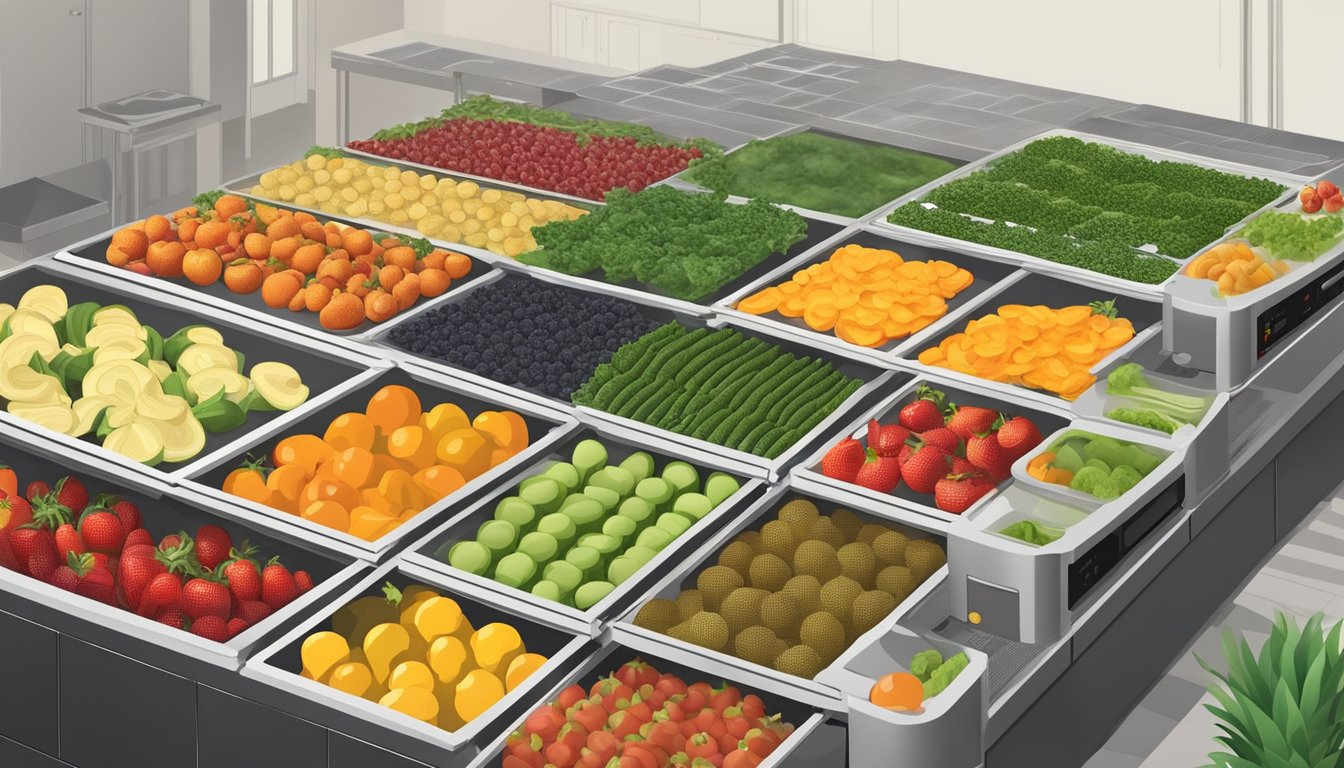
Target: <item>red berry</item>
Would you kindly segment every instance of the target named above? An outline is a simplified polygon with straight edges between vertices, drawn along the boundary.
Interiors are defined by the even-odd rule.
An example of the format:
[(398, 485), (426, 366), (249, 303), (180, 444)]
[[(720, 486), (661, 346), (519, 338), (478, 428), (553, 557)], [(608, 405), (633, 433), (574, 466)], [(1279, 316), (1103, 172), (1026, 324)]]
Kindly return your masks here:
[(955, 514), (961, 514), (971, 507), (974, 503), (993, 489), (993, 484), (982, 476), (971, 474), (969, 475), (948, 475), (937, 482), (935, 492), (935, 505), (941, 510)]
[(126, 534), (120, 519), (110, 511), (100, 510), (86, 515), (80, 520), (79, 531), (89, 550), (108, 553), (119, 552), (124, 545)]
[(852, 483), (867, 459), (865, 448), (860, 442), (852, 438), (845, 438), (830, 449), (821, 460), (820, 468), (824, 476)]
[(273, 561), (262, 571), (262, 601), (274, 610), (278, 610), (294, 600), (298, 595), (298, 588), (293, 576), (287, 568), (277, 562)]
[(902, 476), (910, 489), (918, 493), (928, 494), (933, 493), (938, 480), (946, 476), (949, 469), (949, 454), (937, 446), (924, 445), (913, 452), (902, 467)]
[(227, 560), (232, 549), (233, 545), (230, 535), (223, 529), (216, 525), (204, 524), (198, 530), (195, 539), (197, 557), (202, 567), (212, 570)]
[(863, 465), (858, 472), (854, 482), (862, 487), (882, 493), (890, 493), (898, 486), (901, 476), (901, 468), (898, 460), (894, 457), (877, 456)]
[(190, 631), (194, 634), (221, 643), (226, 642), (229, 638), (226, 619), (215, 615), (208, 615), (192, 620)]

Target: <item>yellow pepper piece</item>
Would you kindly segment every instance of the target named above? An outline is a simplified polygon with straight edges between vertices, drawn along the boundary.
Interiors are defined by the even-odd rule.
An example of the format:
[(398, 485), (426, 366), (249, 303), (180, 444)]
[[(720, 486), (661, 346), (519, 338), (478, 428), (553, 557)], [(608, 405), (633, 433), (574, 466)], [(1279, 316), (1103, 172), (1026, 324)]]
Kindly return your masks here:
[(469, 672), (455, 688), (454, 705), (456, 712), (464, 722), (469, 722), (483, 713), (505, 696), (506, 692), (504, 684), (493, 674), (485, 670), (479, 669)]
[(430, 646), (427, 656), (430, 667), (440, 682), (446, 684), (455, 684), (469, 669), (472, 665), (467, 647), (455, 636), (442, 636), (435, 639)]
[(327, 684), (333, 688), (357, 697), (364, 697), (373, 685), (372, 673), (365, 664), (352, 662), (339, 665), (332, 672)]
[(379, 683), (384, 683), (390, 675), (392, 661), (411, 646), (411, 638), (406, 629), (399, 624), (387, 623), (376, 626), (370, 630), (363, 643), (363, 649), (368, 660), (370, 668)]
[(435, 690), (435, 679), (428, 666), (423, 663), (415, 661), (407, 661), (398, 664), (389, 677), (388, 684), (391, 689), (419, 687), (431, 692)]
[(505, 673), (513, 659), (526, 651), (522, 638), (512, 625), (496, 622), (487, 625), (476, 631), (470, 639), (470, 646), (474, 657), (479, 666), (494, 674), (501, 675)]
[(548, 659), (544, 656), (533, 653), (525, 653), (518, 656), (510, 663), (505, 679), (506, 688), (511, 692), (544, 665)]
[(380, 699), (379, 703), (383, 706), (424, 722), (435, 723), (439, 713), (439, 703), (433, 692), (420, 688), (408, 688), (394, 689)]
[(312, 634), (305, 639), (301, 647), (301, 654), (302, 671), (315, 680), (321, 681), (337, 665), (346, 659), (351, 650), (345, 638), (333, 632), (324, 631)]
[(469, 642), (472, 632), (470, 623), (466, 618), (457, 602), (449, 597), (438, 596), (424, 601), (417, 606), (413, 618), (413, 625), (426, 644), (430, 644), (437, 638), (444, 635), (452, 635)]

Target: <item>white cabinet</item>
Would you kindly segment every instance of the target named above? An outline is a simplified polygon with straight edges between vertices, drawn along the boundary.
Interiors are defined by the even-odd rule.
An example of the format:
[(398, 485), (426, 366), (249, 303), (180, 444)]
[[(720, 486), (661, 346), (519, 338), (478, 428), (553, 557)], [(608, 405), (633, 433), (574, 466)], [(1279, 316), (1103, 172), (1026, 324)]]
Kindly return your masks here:
[(778, 41), (781, 34), (781, 0), (701, 0), (699, 25), (702, 29)]
[[(1241, 117), (1242, 85), (1242, 0), (1129, 0), (1120, 8), (1105, 10), (1098, 4), (1064, 0), (1034, 0), (1028, 13), (1022, 3), (1007, 3), (1000, 0), (902, 0), (894, 29), (877, 29), (876, 36), (899, 35), (898, 50), (902, 59), (1140, 103), (1151, 104), (1233, 119)], [(806, 4), (832, 8), (869, 4), (861, 0), (844, 0), (838, 3), (805, 0)], [(1338, 28), (1338, 23), (1317, 23), (1322, 36)], [(1316, 0), (1304, 4), (1326, 7), (1337, 4), (1337, 0)], [(837, 33), (828, 22), (822, 28), (833, 42)]]
[(598, 63), (597, 28), (597, 14), (593, 12), (552, 5), (552, 54), (561, 57), (594, 64)]
[(1282, 4), (1281, 77), (1275, 78), (1277, 87), (1281, 89), (1278, 102), (1282, 110), (1277, 126), (1286, 130), (1344, 141), (1344, 101), (1338, 97), (1336, 54), (1338, 31), (1344, 27), (1344, 6), (1337, 0), (1293, 0)]
[[(874, 5), (878, 0), (795, 0), (795, 30), (798, 43), (805, 46), (866, 56), (875, 56)], [(947, 4), (956, 7), (962, 3)]]

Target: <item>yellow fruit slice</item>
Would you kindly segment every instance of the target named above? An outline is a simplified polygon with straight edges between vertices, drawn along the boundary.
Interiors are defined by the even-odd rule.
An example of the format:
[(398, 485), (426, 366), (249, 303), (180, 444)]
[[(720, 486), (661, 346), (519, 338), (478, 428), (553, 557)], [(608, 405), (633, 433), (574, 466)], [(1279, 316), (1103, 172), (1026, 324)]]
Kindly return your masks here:
[(498, 677), (486, 670), (479, 669), (469, 672), (455, 687), (454, 708), (464, 722), (469, 722), (482, 714), (506, 695), (505, 687)]
[(477, 664), (485, 670), (494, 674), (504, 674), (514, 658), (526, 652), (525, 646), (519, 633), (512, 625), (496, 622), (484, 626), (475, 632), (470, 639), (470, 647)]
[(373, 676), (366, 664), (352, 662), (342, 664), (333, 669), (327, 684), (333, 688), (363, 698), (373, 685)]
[(312, 679), (322, 681), (329, 672), (348, 657), (350, 649), (346, 639), (334, 632), (324, 631), (312, 634), (305, 639), (301, 647), (301, 657), (302, 671), (308, 674)]
[(391, 662), (410, 647), (411, 639), (406, 629), (399, 624), (385, 623), (373, 627), (365, 638), (363, 644), (363, 649), (375, 678), (380, 684), (386, 682), (391, 672)]
[(439, 713), (439, 703), (433, 692), (418, 687), (393, 689), (378, 702), (383, 706), (424, 722), (435, 723)]
[(525, 653), (512, 660), (505, 676), (505, 685), (510, 692), (523, 682), (547, 662), (547, 658), (536, 653)]

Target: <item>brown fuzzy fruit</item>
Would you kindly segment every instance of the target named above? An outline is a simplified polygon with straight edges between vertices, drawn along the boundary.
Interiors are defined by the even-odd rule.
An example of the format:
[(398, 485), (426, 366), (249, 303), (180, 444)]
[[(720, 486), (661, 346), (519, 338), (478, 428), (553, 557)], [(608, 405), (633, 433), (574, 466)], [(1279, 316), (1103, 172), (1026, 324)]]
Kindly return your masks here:
[(829, 516), (832, 522), (842, 533), (845, 537), (847, 542), (855, 541), (864, 524), (862, 519), (850, 510), (838, 509)]
[(733, 645), (733, 653), (740, 659), (767, 667), (772, 667), (775, 659), (788, 648), (788, 644), (779, 638), (769, 628), (759, 625), (753, 625), (736, 634)]
[(884, 565), (905, 565), (905, 552), (909, 543), (910, 539), (902, 533), (894, 530), (889, 530), (876, 537), (873, 543), (873, 550), (879, 562)]
[(791, 640), (797, 637), (799, 627), (804, 616), (798, 602), (791, 596), (782, 592), (769, 595), (764, 599), (761, 605), (761, 616), (762, 624), (771, 630), (779, 637)]
[(695, 614), (705, 610), (703, 599), (698, 590), (693, 589), (684, 591), (675, 598), (675, 602), (678, 608), (679, 620), (683, 622)]
[(713, 565), (701, 572), (697, 578), (697, 587), (702, 598), (705, 609), (712, 611), (718, 611), (723, 599), (734, 590), (744, 585), (744, 579), (737, 571), (727, 566), (719, 565)]
[(856, 634), (860, 635), (870, 630), (887, 617), (897, 606), (897, 602), (893, 596), (887, 592), (876, 590), (870, 590), (864, 592), (855, 599), (852, 610), (853, 627)]
[(724, 599), (719, 612), (725, 619), (734, 635), (746, 628), (761, 623), (761, 606), (764, 600), (770, 593), (764, 590), (747, 587), (742, 587), (735, 590)]
[(822, 659), (815, 650), (805, 645), (797, 645), (787, 649), (776, 658), (773, 665), (776, 670), (782, 673), (808, 679), (815, 678), (826, 666)]
[(876, 581), (876, 588), (889, 594), (899, 603), (904, 601), (918, 586), (919, 582), (906, 566), (888, 566), (878, 573)]
[(827, 665), (840, 655), (848, 645), (846, 629), (836, 617), (826, 611), (818, 611), (805, 618), (800, 627), (800, 641), (816, 650)]
[(780, 520), (773, 520), (761, 528), (761, 549), (762, 553), (774, 554), (786, 562), (790, 562), (799, 540), (790, 525)]
[(946, 554), (942, 547), (933, 541), (925, 539), (910, 541), (905, 550), (905, 563), (917, 580), (921, 583), (946, 563)]
[(733, 569), (745, 578), (748, 574), (751, 561), (757, 554), (756, 550), (745, 541), (735, 540), (729, 544), (720, 552), (717, 563)]
[(816, 505), (809, 501), (801, 499), (796, 499), (783, 505), (777, 513), (777, 519), (788, 524), (799, 538), (804, 537), (819, 515)]
[(809, 540), (819, 540), (827, 543), (837, 550), (848, 542), (843, 533), (828, 517), (823, 516), (814, 521), (805, 538)]
[(848, 630), (852, 625), (852, 608), (854, 601), (864, 590), (859, 583), (845, 576), (838, 576), (822, 586), (820, 594), (820, 601), (821, 609), (834, 615)]
[(760, 554), (753, 559), (750, 569), (750, 586), (772, 592), (776, 592), (782, 589), (785, 583), (793, 576), (793, 572), (787, 563), (776, 555), (770, 554)]
[(813, 575), (822, 585), (841, 573), (841, 567), (835, 548), (823, 541), (805, 541), (800, 544), (793, 557), (793, 564), (795, 573)]
[(669, 629), (680, 621), (677, 604), (672, 601), (664, 599), (654, 599), (642, 606), (634, 620), (635, 625), (665, 635)]
[(864, 525), (860, 530), (855, 538), (855, 541), (867, 544), (872, 545), (879, 535), (892, 530), (885, 525), (869, 523)]
[(874, 587), (877, 572), (877, 560), (870, 546), (854, 542), (845, 545), (838, 550), (837, 557), (841, 565), (842, 574), (854, 580), (866, 589), (870, 589)]
[(805, 617), (819, 609), (821, 584), (816, 577), (806, 574), (799, 574), (789, 580), (781, 591), (795, 599), (799, 606), (800, 614)]
[(712, 650), (721, 652), (727, 649), (730, 638), (728, 626), (722, 616), (715, 613), (701, 611), (670, 629), (667, 634), (673, 638)]

